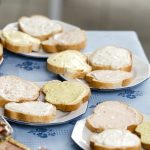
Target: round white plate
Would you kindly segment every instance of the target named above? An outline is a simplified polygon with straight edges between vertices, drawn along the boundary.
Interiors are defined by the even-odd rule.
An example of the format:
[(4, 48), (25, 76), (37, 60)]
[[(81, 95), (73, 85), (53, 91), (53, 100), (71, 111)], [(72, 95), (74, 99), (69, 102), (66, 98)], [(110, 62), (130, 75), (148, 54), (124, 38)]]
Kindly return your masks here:
[[(45, 53), (47, 52), (43, 51), (42, 47), (39, 52), (24, 53), (16, 53), (18, 54), (29, 57), (40, 58), (48, 58), (48, 57), (50, 53)], [(53, 20), (63, 26), (64, 31), (75, 30), (76, 29), (80, 29), (80, 28), (75, 26), (61, 21), (55, 20)], [(16, 21), (15, 23), (11, 23), (7, 25), (2, 29), (5, 30), (11, 30), (9, 29), (14, 30), (18, 30), (18, 24)]]
[[(123, 89), (132, 87), (137, 85), (141, 83), (150, 77), (150, 66), (149, 64), (144, 62), (142, 59), (135, 55), (132, 55), (133, 69), (132, 71), (134, 75), (133, 81), (128, 85), (123, 87), (119, 87), (112, 89), (104, 89), (92, 88), (91, 86), (91, 89), (96, 90), (105, 90), (109, 91), (114, 90), (121, 90)], [(59, 75), (65, 80), (74, 80), (86, 83), (87, 84), (85, 80), (81, 79), (70, 79), (62, 75)]]
[[(70, 112), (64, 112), (57, 110), (57, 112), (56, 119), (54, 121), (47, 123), (32, 123), (28, 122), (20, 121), (13, 119), (5, 117), (8, 121), (14, 122), (20, 124), (28, 125), (37, 126), (42, 126), (53, 125), (62, 124), (70, 121), (76, 118), (77, 117), (78, 117), (85, 113), (88, 105), (88, 102), (86, 102), (80, 106), (80, 108), (74, 111)], [(40, 97), (37, 99), (40, 101), (44, 101), (44, 94), (41, 93)], [(36, 84), (40, 86), (41, 88), (42, 86), (43, 85), (47, 82), (36, 82)], [(3, 115), (3, 108), (1, 108), (0, 113), (0, 115)]]
[[(93, 133), (85, 126), (86, 119), (81, 119), (83, 120), (80, 120), (75, 124), (71, 137), (75, 143), (83, 149), (86, 150), (91, 150), (90, 145), (90, 138)], [(150, 121), (150, 115), (144, 115), (144, 119), (148, 121)]]

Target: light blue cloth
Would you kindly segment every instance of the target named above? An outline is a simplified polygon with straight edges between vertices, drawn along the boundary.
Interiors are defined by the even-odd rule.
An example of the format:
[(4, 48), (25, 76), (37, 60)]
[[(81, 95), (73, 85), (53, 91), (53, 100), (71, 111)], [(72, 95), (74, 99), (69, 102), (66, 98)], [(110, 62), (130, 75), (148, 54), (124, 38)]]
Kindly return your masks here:
[[(126, 102), (130, 105), (136, 108), (140, 111), (145, 114), (150, 114), (150, 80), (148, 80), (136, 87), (125, 90), (108, 92), (92, 91), (92, 95), (90, 99), (87, 112), (83, 116), (63, 125), (59, 125), (43, 127), (36, 127), (21, 125), (16, 124), (12, 123), (11, 124), (14, 130), (14, 138), (28, 146), (33, 150), (37, 150), (39, 146), (47, 147), (50, 150), (75, 150), (80, 149), (70, 138), (73, 127), (77, 120), (85, 117), (91, 113), (96, 104), (105, 100), (120, 100)], [(17, 55), (6, 51), (5, 54), (5, 60), (0, 67), (0, 75), (16, 75), (32, 81), (45, 81), (53, 79), (60, 79), (59, 77), (51, 73), (46, 70), (46, 59), (35, 59)], [(102, 47), (106, 45), (113, 45), (122, 47), (126, 48), (130, 50), (135, 54), (139, 56), (146, 62), (148, 61), (145, 55), (142, 47), (135, 32), (130, 31), (126, 32), (118, 31), (88, 31), (87, 34), (88, 38), (87, 47), (84, 51), (92, 51), (98, 48)]]

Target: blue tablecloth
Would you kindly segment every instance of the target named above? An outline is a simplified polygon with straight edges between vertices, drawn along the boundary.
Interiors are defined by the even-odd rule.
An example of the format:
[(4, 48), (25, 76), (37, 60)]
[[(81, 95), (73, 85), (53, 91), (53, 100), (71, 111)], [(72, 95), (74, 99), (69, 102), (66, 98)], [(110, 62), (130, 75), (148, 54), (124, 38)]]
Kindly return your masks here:
[[(97, 103), (107, 100), (118, 100), (126, 102), (130, 105), (136, 108), (140, 111), (145, 114), (150, 114), (150, 80), (148, 80), (136, 87), (124, 90), (108, 92), (92, 91), (92, 95), (89, 103), (87, 112), (83, 116), (63, 125), (59, 125), (42, 127), (35, 127), (22, 125), (11, 123), (14, 130), (14, 138), (28, 146), (33, 150), (37, 150), (39, 146), (47, 147), (50, 150), (75, 150), (80, 149), (70, 138), (73, 128), (77, 120), (85, 117), (90, 114)], [(0, 75), (16, 75), (32, 81), (45, 81), (53, 79), (60, 79), (59, 77), (51, 73), (46, 70), (46, 59), (39, 59), (29, 58), (11, 53), (6, 51), (4, 55), (5, 59), (3, 63), (0, 67)], [(135, 54), (141, 57), (144, 61), (148, 62), (138, 38), (136, 33), (131, 31), (121, 32), (123, 31), (88, 31), (87, 34), (88, 38), (87, 47), (84, 51), (92, 51), (98, 48), (102, 47), (106, 45), (113, 45), (123, 47), (131, 50)]]

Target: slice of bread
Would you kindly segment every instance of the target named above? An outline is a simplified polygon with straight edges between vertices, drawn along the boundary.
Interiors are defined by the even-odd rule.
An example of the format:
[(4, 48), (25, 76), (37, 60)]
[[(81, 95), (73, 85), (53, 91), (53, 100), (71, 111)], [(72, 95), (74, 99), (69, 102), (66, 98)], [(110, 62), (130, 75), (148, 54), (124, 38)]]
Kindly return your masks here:
[(1, 76), (0, 79), (0, 107), (4, 106), (6, 103), (14, 101), (15, 102), (27, 101), (31, 101), (36, 100), (39, 96), (40, 88), (35, 84), (29, 81), (24, 80), (18, 77), (12, 76)]
[(0, 44), (0, 62), (2, 60), (3, 56), (3, 47), (1, 43)]
[(66, 81), (62, 82), (58, 80), (52, 80), (54, 81), (50, 81), (44, 85), (43, 90), (44, 93), (46, 94), (45, 99), (48, 102), (56, 106), (57, 109), (64, 111), (73, 111), (79, 108), (82, 103), (86, 102), (89, 98), (91, 93), (90, 92), (90, 88), (86, 85), (82, 83), (74, 81)]
[(47, 60), (47, 66), (48, 70), (57, 74), (64, 74), (64, 76), (71, 78), (84, 78), (87, 73), (91, 71), (91, 65), (90, 67), (87, 63), (87, 57), (85, 56), (81, 53), (77, 51), (73, 50), (68, 50), (63, 52), (52, 54), (51, 54)]
[(9, 139), (0, 142), (0, 150), (29, 150), (31, 149), (27, 147), (21, 143), (17, 141), (12, 138), (7, 138)]
[(141, 124), (137, 126), (136, 131), (135, 129), (136, 132), (141, 138), (142, 145), (144, 149), (149, 150), (150, 150), (150, 122), (145, 122), (141, 123)]
[(100, 132), (107, 129), (127, 129), (131, 131), (132, 132), (135, 130), (136, 126), (140, 124), (143, 120), (143, 116), (138, 111), (124, 103), (123, 103), (116, 101), (108, 101), (98, 104), (94, 110), (94, 113), (87, 118), (86, 122), (86, 126), (93, 132)]
[(92, 149), (93, 150), (141, 150), (141, 143), (139, 137), (127, 130), (112, 129), (108, 129), (98, 134), (93, 134), (91, 137), (90, 141), (90, 145)]
[(86, 37), (85, 32), (79, 29), (76, 30), (63, 32), (55, 35), (51, 38), (48, 39), (50, 40), (44, 41), (42, 43), (43, 50), (45, 50), (47, 52), (57, 52), (67, 50), (69, 49), (74, 50), (80, 50), (84, 48), (85, 48), (86, 44)]
[(105, 48), (99, 49), (92, 53), (89, 57), (89, 62), (94, 70), (121, 70), (130, 72), (132, 68), (132, 57), (131, 52), (123, 48), (120, 48), (112, 46), (106, 46)]
[(33, 51), (31, 50), (35, 51), (39, 51), (40, 45), (40, 40), (32, 37), (31, 36), (19, 31), (11, 30), (7, 30), (2, 32), (2, 36), (1, 40), (4, 42), (2, 42), (4, 47), (9, 50), (16, 53), (24, 53), (22, 52), (29, 53)]
[(119, 70), (96, 70), (91, 72), (85, 75), (87, 76), (85, 78), (88, 83), (90, 86), (91, 87), (102, 89), (109, 89), (118, 88), (123, 86), (127, 86), (130, 82), (131, 83), (133, 77), (133, 73)]
[(4, 115), (9, 118), (22, 121), (29, 122), (36, 122), (43, 123), (50, 122), (54, 120), (56, 115), (56, 107), (51, 104), (39, 101), (34, 101), (30, 102), (25, 102), (21, 103), (11, 102), (5, 105), (4, 110)]
[(62, 32), (62, 30), (63, 30), (61, 25), (55, 22), (44, 16), (38, 15), (34, 15), (30, 17), (26, 17), (26, 16), (20, 18), (18, 22), (19, 22), (19, 26), (20, 30), (28, 34), (41, 40), (41, 41), (46, 40), (51, 36), (57, 33)]

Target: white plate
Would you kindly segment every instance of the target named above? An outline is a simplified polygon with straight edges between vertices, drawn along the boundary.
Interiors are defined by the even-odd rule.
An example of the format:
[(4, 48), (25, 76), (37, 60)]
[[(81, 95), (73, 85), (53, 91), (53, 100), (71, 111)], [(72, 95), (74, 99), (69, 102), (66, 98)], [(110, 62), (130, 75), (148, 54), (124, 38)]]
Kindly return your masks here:
[[(44, 52), (42, 49), (42, 47), (39, 52), (24, 53), (16, 53), (18, 54), (29, 57), (40, 58), (48, 58), (49, 54), (49, 53)], [(66, 31), (78, 29), (80, 28), (73, 25), (60, 21), (56, 20), (53, 20), (56, 22), (62, 25), (65, 32)], [(7, 30), (11, 29), (14, 30), (18, 30), (18, 24), (16, 21), (15, 23), (11, 23), (7, 25), (3, 28), (3, 30)]]
[[(75, 118), (80, 116), (85, 113), (88, 105), (88, 102), (86, 102), (80, 106), (80, 108), (74, 111), (70, 112), (64, 112), (57, 110), (57, 115), (55, 120), (51, 122), (47, 123), (32, 123), (28, 122), (20, 121), (13, 119), (12, 119), (5, 117), (8, 121), (14, 122), (20, 124), (28, 125), (37, 126), (44, 126), (51, 125), (62, 124), (72, 120), (75, 119)], [(44, 95), (41, 93), (40, 97), (37, 99), (40, 101), (44, 101)], [(37, 84), (41, 87), (42, 85), (46, 83), (47, 82), (36, 82), (36, 84)], [(0, 115), (3, 115), (3, 108), (1, 108), (0, 113)]]
[[(71, 137), (75, 143), (83, 149), (86, 150), (91, 150), (90, 145), (90, 138), (93, 133), (85, 126), (86, 119), (81, 119), (83, 120), (80, 120), (75, 124)], [(150, 121), (150, 115), (144, 115), (144, 119), (148, 121)]]
[[(147, 63), (146, 63), (141, 59), (137, 56), (136, 55), (132, 55), (133, 66), (133, 70), (132, 71), (134, 75), (134, 79), (133, 80), (129, 85), (122, 87), (118, 87), (114, 89), (104, 89), (92, 88), (91, 86), (91, 89), (98, 90), (105, 90), (109, 91), (114, 90), (121, 90), (123, 89), (132, 87), (137, 85), (141, 83), (150, 77), (150, 65)], [(85, 81), (81, 79), (71, 79), (64, 77), (66, 76), (60, 75), (63, 79), (68, 80), (76, 80), (82, 82), (86, 83), (85, 82)]]

